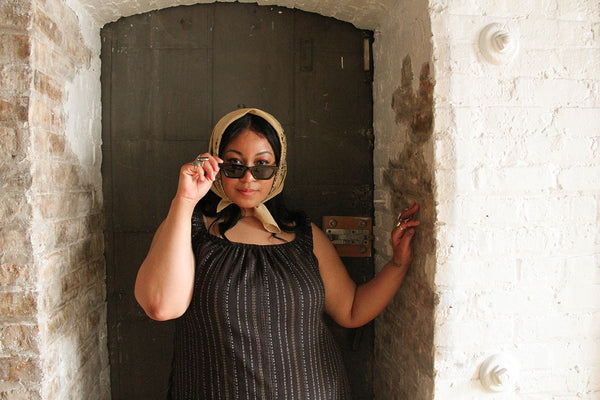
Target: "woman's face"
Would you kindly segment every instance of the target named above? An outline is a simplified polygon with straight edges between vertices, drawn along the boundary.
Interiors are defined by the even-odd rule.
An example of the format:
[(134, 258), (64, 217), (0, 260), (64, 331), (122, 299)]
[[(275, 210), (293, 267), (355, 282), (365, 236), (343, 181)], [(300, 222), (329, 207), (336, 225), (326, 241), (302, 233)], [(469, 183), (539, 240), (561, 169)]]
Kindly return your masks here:
[[(221, 157), (225, 163), (230, 163), (244, 165), (248, 167), (259, 165), (276, 165), (276, 159), (272, 148), (267, 139), (251, 130), (245, 129), (234, 138), (225, 148)], [(244, 174), (241, 178), (228, 178), (221, 172), (222, 187), (225, 193), (230, 199), (242, 209), (242, 215), (252, 215), (254, 206), (255, 207), (264, 201), (271, 191), (275, 175), (267, 180), (258, 180), (253, 177), (249, 170), (246, 170)]]

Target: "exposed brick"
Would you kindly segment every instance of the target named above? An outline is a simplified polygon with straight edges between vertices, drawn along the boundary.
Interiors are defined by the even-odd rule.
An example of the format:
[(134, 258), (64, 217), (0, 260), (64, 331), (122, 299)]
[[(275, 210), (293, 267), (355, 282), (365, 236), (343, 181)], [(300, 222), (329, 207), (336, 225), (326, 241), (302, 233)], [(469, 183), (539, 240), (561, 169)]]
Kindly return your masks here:
[(24, 131), (24, 129), (0, 126), (0, 141), (3, 145), (0, 148), (0, 163), (22, 163), (27, 155), (27, 143), (29, 136)]
[(37, 312), (37, 302), (35, 292), (0, 292), (0, 314), (4, 317), (35, 317)]
[(40, 362), (33, 359), (26, 359), (14, 357), (8, 358), (0, 358), (0, 381), (20, 383), (26, 385), (38, 382), (41, 376)]
[(56, 77), (60, 76), (71, 80), (76, 70), (76, 66), (71, 58), (66, 54), (53, 47), (47, 45), (42, 41), (36, 38), (32, 38), (31, 46), (36, 56), (36, 68), (43, 72)]
[(32, 175), (33, 179), (32, 183), (34, 188), (40, 191), (47, 191), (51, 188), (53, 183), (52, 178), (52, 172), (48, 165), (50, 163), (35, 162), (32, 168), (33, 171)]
[[(24, 221), (28, 219), (30, 215), (30, 207), (27, 203), (27, 200), (19, 190), (11, 191), (8, 185), (3, 185), (0, 195), (0, 226), (8, 227), (17, 221)], [(25, 230), (27, 223), (24, 222), (20, 225), (20, 229)], [(18, 229), (16, 226), (10, 229)]]
[(39, 351), (38, 338), (39, 332), (36, 325), (8, 325), (0, 327), (0, 350), (2, 355), (6, 356), (29, 355), (39, 355)]
[(31, 49), (29, 37), (26, 35), (18, 34), (0, 33), (0, 61), (7, 62), (26, 63), (30, 55)]
[(0, 264), (0, 287), (18, 286), (22, 288), (29, 288), (33, 289), (37, 278), (35, 274), (37, 271), (33, 268), (29, 266), (25, 266), (7, 263), (5, 264)]
[[(21, 385), (15, 384), (13, 385), (7, 385), (8, 387), (4, 387), (0, 391), (0, 399), (5, 400), (41, 400), (42, 398), (39, 390), (30, 390), (23, 388)], [(15, 386), (11, 388), (10, 386)]]
[(71, 217), (80, 217), (92, 210), (93, 200), (93, 195), (88, 192), (76, 192), (68, 193), (47, 194), (39, 194), (39, 204), (42, 215), (45, 219), (65, 219)]
[(94, 237), (90, 237), (79, 241), (73, 244), (70, 248), (71, 262), (75, 265), (80, 266), (98, 257), (101, 252), (99, 252), (100, 247), (98, 245), (98, 241)]
[(0, 64), (0, 91), (11, 93), (24, 93), (29, 90), (31, 82), (31, 72), (29, 66), (25, 64), (9, 63), (4, 64)]
[(46, 282), (50, 282), (63, 274), (71, 268), (69, 261), (69, 252), (67, 248), (61, 249), (44, 256), (45, 257), (41, 260), (40, 275), (40, 279)]
[(85, 234), (86, 230), (81, 219), (77, 220), (67, 220), (56, 222), (55, 229), (56, 243), (58, 247), (67, 247), (68, 245), (77, 241)]
[(52, 174), (52, 181), (54, 186), (58, 188), (70, 188), (71, 190), (75, 188), (81, 187), (81, 181), (82, 171), (80, 166), (69, 163), (58, 163), (60, 164), (55, 164), (51, 170)]
[(31, 1), (27, 0), (5, 0), (0, 3), (0, 27), (19, 29), (24, 31), (28, 28), (31, 16)]
[(74, 38), (69, 36), (66, 40), (66, 46), (68, 53), (75, 64), (79, 66), (84, 68), (88, 68), (92, 59), (92, 55), (88, 48), (84, 46), (81, 46), (81, 37)]
[(32, 97), (29, 105), (31, 110), (30, 115), (30, 121), (34, 126), (44, 128), (56, 132), (60, 132), (64, 126), (64, 120), (63, 109), (56, 104), (52, 104), (42, 98)]
[(41, 34), (45, 36), (57, 45), (60, 45), (62, 41), (62, 33), (56, 23), (45, 14), (40, 8), (36, 8), (33, 14), (33, 20), (34, 26), (38, 28)]
[(4, 121), (11, 122), (23, 122), (27, 121), (27, 111), (28, 111), (26, 98), (14, 98), (10, 99), (0, 99), (0, 122)]
[(18, 188), (29, 187), (31, 184), (31, 176), (25, 167), (29, 166), (26, 162), (20, 165), (21, 168), (13, 169), (11, 171), (10, 165), (6, 163), (2, 163), (0, 166), (0, 176), (2, 176), (4, 180), (2, 183), (2, 189), (9, 191), (17, 191)]
[(38, 70), (34, 72), (34, 88), (40, 92), (43, 95), (54, 101), (62, 101), (63, 95), (62, 89), (59, 85), (54, 79), (49, 76)]
[[(30, 247), (29, 235), (26, 229), (16, 221), (14, 221), (9, 225), (0, 226), (0, 248), (8, 254), (12, 254), (20, 251), (29, 249)], [(10, 264), (11, 262), (6, 255), (2, 257), (3, 262)]]
[(64, 135), (39, 127), (32, 128), (33, 134), (33, 144), (36, 154), (47, 156), (61, 157), (65, 154), (66, 146), (66, 140)]

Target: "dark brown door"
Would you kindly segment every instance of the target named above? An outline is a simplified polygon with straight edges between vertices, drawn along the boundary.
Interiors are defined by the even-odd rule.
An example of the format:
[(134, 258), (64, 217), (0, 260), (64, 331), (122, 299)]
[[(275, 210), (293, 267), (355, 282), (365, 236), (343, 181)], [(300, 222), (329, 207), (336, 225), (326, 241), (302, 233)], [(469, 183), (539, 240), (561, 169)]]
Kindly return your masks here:
[[(106, 216), (106, 243), (109, 347), (113, 399), (165, 399), (170, 364), (173, 322), (158, 323), (149, 320), (136, 303), (132, 293), (135, 276), (157, 226), (164, 217), (175, 192), (179, 167), (207, 148), (211, 127), (225, 113), (245, 105), (268, 110), (281, 121), (289, 140), (289, 171), (284, 194), (290, 207), (304, 209), (319, 226), (323, 215), (372, 216), (372, 120), (371, 71), (365, 71), (363, 56), (365, 39), (369, 44), (372, 35), (349, 24), (314, 14), (284, 8), (239, 4), (214, 3), (207, 5), (182, 6), (121, 19), (102, 28), (103, 175)], [(342, 348), (355, 399), (372, 399), (371, 381), (373, 333), (372, 324), (360, 329), (344, 329), (329, 323)], [(353, 278), (360, 283), (373, 275), (372, 258), (346, 258), (345, 262)]]

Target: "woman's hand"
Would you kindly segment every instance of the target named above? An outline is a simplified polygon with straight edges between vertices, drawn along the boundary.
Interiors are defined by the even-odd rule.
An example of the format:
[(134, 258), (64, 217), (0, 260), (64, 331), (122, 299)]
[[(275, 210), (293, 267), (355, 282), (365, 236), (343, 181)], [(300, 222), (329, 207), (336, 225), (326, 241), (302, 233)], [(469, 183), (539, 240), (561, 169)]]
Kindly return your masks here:
[(195, 203), (205, 196), (210, 189), (214, 181), (219, 170), (218, 164), (224, 161), (218, 157), (214, 157), (208, 153), (202, 153), (194, 161), (183, 165), (180, 170), (179, 181), (176, 196), (177, 197), (193, 201)]
[(396, 222), (396, 226), (392, 232), (391, 237), (393, 249), (393, 254), (392, 263), (398, 267), (407, 267), (412, 261), (413, 257), (412, 242), (415, 232), (414, 228), (420, 224), (420, 222), (414, 219), (414, 215), (419, 211), (420, 205), (414, 202), (407, 210), (400, 214)]

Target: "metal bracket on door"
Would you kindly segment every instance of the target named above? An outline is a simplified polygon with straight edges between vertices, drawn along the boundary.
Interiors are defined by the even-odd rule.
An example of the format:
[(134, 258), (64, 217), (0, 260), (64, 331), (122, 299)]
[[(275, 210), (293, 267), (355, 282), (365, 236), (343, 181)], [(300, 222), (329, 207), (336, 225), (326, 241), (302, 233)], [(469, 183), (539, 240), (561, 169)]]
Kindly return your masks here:
[(372, 250), (372, 218), (337, 216), (323, 216), (323, 228), (336, 249), (340, 257), (370, 257)]

